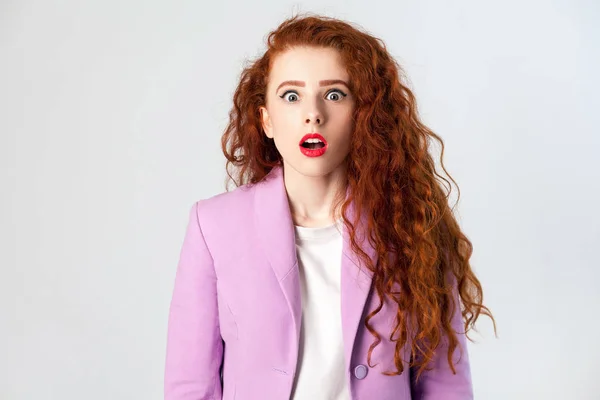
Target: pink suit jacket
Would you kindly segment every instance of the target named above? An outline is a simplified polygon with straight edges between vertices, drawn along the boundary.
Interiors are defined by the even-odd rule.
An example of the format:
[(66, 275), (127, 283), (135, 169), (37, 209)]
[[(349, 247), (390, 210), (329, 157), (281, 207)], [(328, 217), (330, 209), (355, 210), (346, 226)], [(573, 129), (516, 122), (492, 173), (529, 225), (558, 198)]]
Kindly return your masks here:
[[(192, 207), (177, 269), (169, 316), (165, 378), (165, 400), (288, 400), (291, 396), (297, 365), (301, 315), (300, 284), (293, 223), (290, 212), (281, 167), (275, 167), (264, 180), (253, 186), (245, 186), (198, 202)], [(378, 299), (371, 287), (372, 274), (364, 267), (351, 249), (345, 228), (341, 272), (341, 308), (346, 377), (352, 400), (467, 400), (473, 398), (468, 353), (464, 334), (459, 334), (461, 352), (457, 349), (454, 354), (454, 361), (460, 360), (453, 375), (448, 365), (446, 347), (438, 348), (433, 369), (422, 376), (417, 385), (409, 368), (397, 376), (385, 376), (382, 371), (396, 371), (393, 361), (394, 343), (388, 337), (394, 324), (395, 308), (387, 303), (371, 322), (383, 341), (372, 351), (372, 369), (367, 362), (368, 349), (374, 338), (364, 327), (364, 317), (378, 305)], [(375, 262), (377, 255), (365, 239), (360, 246)], [(456, 332), (463, 332), (460, 312), (456, 312), (452, 323)], [(404, 360), (409, 360), (408, 344), (404, 351)]]

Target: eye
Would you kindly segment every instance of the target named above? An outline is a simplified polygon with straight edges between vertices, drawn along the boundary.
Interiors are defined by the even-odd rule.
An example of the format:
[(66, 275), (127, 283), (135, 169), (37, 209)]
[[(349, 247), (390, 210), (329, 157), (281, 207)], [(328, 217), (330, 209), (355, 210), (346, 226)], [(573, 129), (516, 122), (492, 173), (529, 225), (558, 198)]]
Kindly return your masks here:
[(279, 97), (280, 97), (287, 101), (288, 102), (295, 102), (298, 100), (298, 96), (297, 92), (290, 90), (285, 92)]
[(342, 98), (347, 96), (347, 94), (338, 89), (333, 89), (326, 94), (326, 98), (333, 101), (340, 101)]

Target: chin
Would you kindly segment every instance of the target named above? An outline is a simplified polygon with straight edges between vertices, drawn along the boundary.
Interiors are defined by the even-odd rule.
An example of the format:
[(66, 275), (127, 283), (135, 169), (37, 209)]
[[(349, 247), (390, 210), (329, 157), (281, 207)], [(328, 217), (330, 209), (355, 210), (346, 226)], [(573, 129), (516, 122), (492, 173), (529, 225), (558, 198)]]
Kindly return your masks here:
[(295, 160), (291, 162), (284, 162), (284, 168), (292, 168), (294, 171), (303, 176), (317, 178), (326, 176), (336, 171), (341, 165), (340, 163), (336, 163), (326, 162), (325, 160), (311, 159), (304, 159), (300, 160)]

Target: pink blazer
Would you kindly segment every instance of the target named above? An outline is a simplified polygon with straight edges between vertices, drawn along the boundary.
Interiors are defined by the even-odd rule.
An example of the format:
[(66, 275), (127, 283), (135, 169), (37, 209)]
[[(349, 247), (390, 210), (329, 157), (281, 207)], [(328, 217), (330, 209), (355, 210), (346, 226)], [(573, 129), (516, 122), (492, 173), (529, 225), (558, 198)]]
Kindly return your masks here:
[[(245, 186), (198, 202), (192, 207), (177, 269), (169, 316), (164, 392), (166, 400), (290, 400), (296, 367), (301, 319), (301, 305), (298, 264), (296, 255), (295, 236), (281, 169), (277, 167), (262, 181), (252, 187)], [(437, 353), (434, 369), (424, 374), (416, 385), (408, 368), (400, 376), (384, 376), (382, 371), (396, 371), (393, 362), (394, 344), (389, 338), (396, 311), (388, 302), (371, 322), (383, 340), (372, 352), (372, 368), (367, 364), (367, 354), (374, 337), (365, 329), (363, 322), (366, 315), (378, 305), (378, 298), (370, 289), (372, 274), (360, 265), (359, 259), (351, 250), (345, 228), (341, 272), (341, 305), (346, 377), (353, 400), (467, 400), (473, 398), (468, 353), (464, 334), (459, 335), (462, 352), (456, 350), (454, 360), (459, 360), (455, 376), (448, 367), (446, 348), (440, 348)], [(377, 256), (366, 240), (361, 242), (361, 248), (375, 261)], [(460, 312), (455, 312), (453, 327), (458, 332), (463, 332)], [(404, 351), (404, 359), (409, 360), (408, 344)]]

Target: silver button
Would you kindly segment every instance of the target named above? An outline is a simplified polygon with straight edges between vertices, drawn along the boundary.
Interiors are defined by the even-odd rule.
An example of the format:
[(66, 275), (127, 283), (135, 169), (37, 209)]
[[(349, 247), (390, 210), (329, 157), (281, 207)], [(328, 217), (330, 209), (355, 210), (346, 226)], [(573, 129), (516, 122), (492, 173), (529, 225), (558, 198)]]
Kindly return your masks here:
[(368, 370), (366, 366), (361, 364), (357, 366), (356, 366), (354, 370), (354, 374), (357, 379), (361, 380), (365, 378), (367, 374)]

